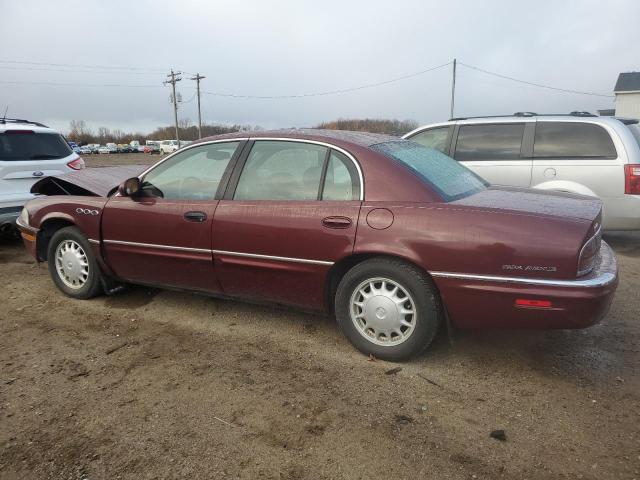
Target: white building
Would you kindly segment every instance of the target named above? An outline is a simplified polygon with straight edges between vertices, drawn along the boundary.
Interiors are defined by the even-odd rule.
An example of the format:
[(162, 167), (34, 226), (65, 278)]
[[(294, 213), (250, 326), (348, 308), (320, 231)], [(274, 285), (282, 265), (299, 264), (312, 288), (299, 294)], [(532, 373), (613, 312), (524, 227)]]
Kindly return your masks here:
[(614, 89), (615, 97), (615, 115), (620, 117), (635, 118), (640, 118), (640, 72), (629, 72), (627, 73), (620, 73)]

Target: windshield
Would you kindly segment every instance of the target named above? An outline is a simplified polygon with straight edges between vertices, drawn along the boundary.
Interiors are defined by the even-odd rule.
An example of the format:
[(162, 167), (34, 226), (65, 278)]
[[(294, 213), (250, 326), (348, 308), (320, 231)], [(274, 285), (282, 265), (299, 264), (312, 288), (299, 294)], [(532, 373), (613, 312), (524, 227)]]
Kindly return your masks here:
[(438, 151), (414, 142), (405, 140), (383, 143), (371, 146), (371, 148), (399, 162), (422, 180), (439, 194), (447, 202), (456, 200), (473, 194), (486, 188), (488, 184), (473, 172), (450, 157)]
[(69, 156), (72, 152), (70, 147), (59, 133), (37, 133), (30, 131), (20, 130), (10, 131), (0, 133), (0, 161), (50, 160), (63, 158)]

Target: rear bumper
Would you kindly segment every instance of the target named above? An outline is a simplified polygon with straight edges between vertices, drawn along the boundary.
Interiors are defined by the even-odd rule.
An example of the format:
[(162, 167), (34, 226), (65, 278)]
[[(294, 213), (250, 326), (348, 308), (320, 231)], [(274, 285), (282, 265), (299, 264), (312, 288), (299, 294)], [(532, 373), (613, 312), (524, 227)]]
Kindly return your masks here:
[[(611, 249), (603, 240), (596, 266), (590, 274), (575, 280), (552, 280), (532, 278), (473, 275), (439, 272), (432, 272), (451, 321), (456, 326), (463, 328), (525, 328), (529, 329), (570, 328), (584, 328), (599, 322), (607, 313), (614, 295), (618, 282), (617, 262)], [(516, 306), (517, 299), (543, 301), (545, 306)]]

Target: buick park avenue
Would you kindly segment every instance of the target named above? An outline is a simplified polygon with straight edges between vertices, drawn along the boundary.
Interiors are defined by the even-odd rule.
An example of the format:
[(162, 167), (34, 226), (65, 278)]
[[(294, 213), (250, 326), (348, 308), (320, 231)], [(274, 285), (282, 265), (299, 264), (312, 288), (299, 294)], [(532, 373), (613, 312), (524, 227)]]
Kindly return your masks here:
[(343, 333), (358, 350), (382, 359), (401, 360), (418, 354), (430, 345), (438, 329), (448, 324), (461, 328), (582, 328), (596, 323), (606, 314), (618, 282), (616, 260), (609, 246), (601, 238), (602, 203), (593, 197), (513, 187), (492, 187), (464, 166), (440, 152), (411, 141), (376, 134), (314, 130), (239, 133), (208, 138), (183, 148), (142, 172), (119, 168), (92, 169), (38, 182), (32, 190), (42, 195), (28, 203), (17, 221), (27, 248), (39, 262), (47, 262), (53, 282), (66, 296), (86, 300), (127, 283), (182, 289), (220, 297), (281, 304), (334, 315)]

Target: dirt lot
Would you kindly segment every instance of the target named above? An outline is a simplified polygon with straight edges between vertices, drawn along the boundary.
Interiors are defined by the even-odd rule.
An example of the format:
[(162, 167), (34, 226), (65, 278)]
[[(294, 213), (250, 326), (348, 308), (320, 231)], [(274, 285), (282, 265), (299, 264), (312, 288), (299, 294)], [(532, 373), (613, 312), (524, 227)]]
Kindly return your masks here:
[[(4, 279), (0, 292), (0, 479), (197, 478), (291, 479), (378, 478), (640, 479), (640, 235), (620, 234), (608, 238), (620, 257), (621, 282), (613, 308), (603, 324), (583, 331), (457, 331), (451, 344), (443, 334), (423, 357), (402, 365), (370, 360), (355, 351), (338, 331), (334, 319), (181, 293), (133, 287), (122, 294), (85, 301), (72, 301), (55, 290), (44, 265), (37, 266), (16, 240), (0, 243), (0, 270)], [(489, 438), (490, 431), (504, 428), (507, 441)]]
[(141, 164), (153, 164), (165, 156), (163, 155), (155, 154), (132, 153), (134, 154), (100, 154), (84, 155), (82, 156), (87, 167), (97, 167), (118, 165)]

